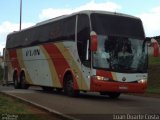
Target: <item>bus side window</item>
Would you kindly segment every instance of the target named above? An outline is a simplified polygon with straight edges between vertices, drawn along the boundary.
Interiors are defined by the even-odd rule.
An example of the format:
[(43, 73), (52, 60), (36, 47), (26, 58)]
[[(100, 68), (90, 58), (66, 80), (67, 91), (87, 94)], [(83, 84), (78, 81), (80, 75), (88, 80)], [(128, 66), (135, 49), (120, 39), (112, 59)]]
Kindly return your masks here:
[[(81, 14), (79, 15), (78, 16), (77, 31), (77, 47), (79, 56), (82, 63), (83, 65), (84, 63), (84, 65), (89, 67), (90, 65), (90, 61), (89, 63), (90, 59), (90, 53), (87, 46), (88, 45), (87, 42), (89, 40), (90, 36), (90, 28), (89, 19), (88, 15)], [(87, 60), (86, 56), (89, 56)]]

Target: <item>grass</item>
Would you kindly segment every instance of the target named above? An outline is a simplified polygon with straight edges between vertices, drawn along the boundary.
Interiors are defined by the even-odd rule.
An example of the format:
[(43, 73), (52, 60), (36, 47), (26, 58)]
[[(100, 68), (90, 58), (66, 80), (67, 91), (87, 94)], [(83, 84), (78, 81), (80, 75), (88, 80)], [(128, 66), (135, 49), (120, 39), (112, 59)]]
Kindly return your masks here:
[(149, 74), (148, 87), (146, 92), (149, 93), (151, 93), (160, 94), (160, 56), (158, 57), (149, 56)]
[(149, 86), (146, 92), (149, 93), (151, 93), (160, 94), (160, 87)]
[(2, 67), (0, 65), (0, 85), (2, 83), (3, 73)]
[(160, 56), (158, 57), (149, 56), (149, 65), (160, 65)]
[(16, 100), (0, 93), (0, 117), (1, 117), (0, 119), (2, 119), (2, 117), (6, 117), (8, 115), (15, 116), (19, 118), (17, 119), (15, 120), (22, 120), (20, 119), (27, 120), (42, 120), (32, 113), (28, 107), (28, 105), (24, 104), (18, 100)]
[[(58, 120), (62, 119), (57, 116), (52, 114), (52, 113), (45, 111), (44, 111), (29, 104), (23, 102), (23, 101), (16, 99), (13, 98), (2, 93), (0, 93), (0, 120)], [(10, 116), (12, 117), (12, 119), (8, 119), (5, 117)]]
[[(52, 114), (45, 111), (39, 109), (23, 102), (20, 100), (18, 100), (8, 96), (1, 93), (0, 94), (0, 120), (29, 120), (57, 120), (55, 119), (60, 120), (60, 119), (56, 118), (58, 117), (52, 115)], [(2, 76), (0, 76), (0, 86), (2, 82)], [(5, 118), (8, 116), (12, 118), (13, 119)], [(0, 67), (0, 75), (2, 70)]]
[[(43, 120), (39, 118), (35, 115), (33, 113), (28, 106), (28, 105), (21, 102), (19, 101), (21, 100), (17, 100), (7, 96), (1, 93), (0, 94), (0, 120), (2, 119), (6, 120), (7, 119), (6, 117), (8, 116), (13, 117), (12, 119), (16, 118), (14, 119), (17, 120)], [(2, 84), (3, 72), (3, 71), (0, 65), (0, 85)]]

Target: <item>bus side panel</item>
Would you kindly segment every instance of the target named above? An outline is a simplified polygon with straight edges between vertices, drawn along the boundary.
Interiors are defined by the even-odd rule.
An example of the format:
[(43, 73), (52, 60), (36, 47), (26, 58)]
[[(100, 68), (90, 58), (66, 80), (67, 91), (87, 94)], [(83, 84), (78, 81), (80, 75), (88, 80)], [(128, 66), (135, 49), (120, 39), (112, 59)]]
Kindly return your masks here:
[(15, 69), (19, 71), (20, 71), (20, 68), (17, 56), (17, 54), (16, 50), (9, 50), (9, 58), (11, 59), (9, 59), (12, 65), (13, 69)]
[[(4, 79), (4, 84), (12, 83), (13, 81), (13, 75), (14, 69), (18, 68), (18, 64), (17, 66), (13, 64), (15, 63), (12, 61), (11, 60), (11, 59), (15, 60), (13, 59), (14, 57), (16, 61), (16, 56), (14, 52), (16, 51), (11, 50), (13, 51), (9, 50), (6, 49), (4, 55), (4, 68), (5, 66), (4, 75), (5, 75), (3, 79)], [(15, 68), (12, 67), (15, 66)]]
[[(9, 55), (12, 61), (12, 65), (13, 69), (17, 69), (20, 74), (20, 70), (24, 70), (27, 82), (32, 85), (47, 86), (61, 88), (63, 87), (63, 81), (65, 73), (69, 70), (71, 71), (74, 79), (74, 85), (75, 89), (80, 90), (85, 90), (89, 91), (90, 89), (90, 80), (88, 76), (89, 76), (90, 69), (83, 66), (81, 66), (81, 64), (78, 60), (78, 56), (74, 42), (66, 42), (62, 43), (50, 43), (38, 46), (22, 48), (21, 49), (11, 50)], [(73, 48), (75, 49), (73, 51), (72, 47)], [(82, 72), (82, 68), (83, 67), (83, 70)]]
[(51, 63), (49, 58), (46, 54), (45, 50), (41, 48), (43, 47), (41, 46), (33, 46), (35, 47), (30, 47), (22, 49), (22, 56), (25, 68), (29, 75), (34, 85), (47, 86), (54, 87), (52, 86), (56, 87), (60, 87), (61, 86), (59, 82), (52, 74), (53, 74), (51, 69), (50, 64)]
[(72, 72), (77, 85), (78, 85), (78, 89), (80, 90), (84, 90), (89, 91), (90, 89), (90, 81), (88, 77), (90, 75), (88, 75), (90, 71), (89, 67), (88, 69), (83, 69), (82, 71), (82, 65), (78, 56), (77, 49), (75, 43), (76, 42), (65, 42), (63, 43), (57, 43), (55, 44), (57, 47), (61, 52), (61, 53), (64, 57), (70, 68)]

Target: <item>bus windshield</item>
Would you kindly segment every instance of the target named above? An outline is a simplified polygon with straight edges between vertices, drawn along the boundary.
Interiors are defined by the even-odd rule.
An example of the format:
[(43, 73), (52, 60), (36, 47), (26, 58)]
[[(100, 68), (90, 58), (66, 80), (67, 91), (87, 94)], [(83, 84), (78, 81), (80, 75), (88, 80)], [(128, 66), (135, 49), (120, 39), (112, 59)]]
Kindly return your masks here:
[(144, 33), (141, 21), (139, 19), (135, 19), (126, 17), (109, 15), (99, 14), (93, 14), (92, 16), (91, 14), (92, 25), (92, 29), (97, 33), (98, 39), (98, 47), (97, 51), (93, 53), (93, 67), (99, 69), (105, 69), (118, 72), (125, 72), (132, 73), (139, 72), (143, 73), (147, 72), (147, 45), (145, 41), (144, 40)]

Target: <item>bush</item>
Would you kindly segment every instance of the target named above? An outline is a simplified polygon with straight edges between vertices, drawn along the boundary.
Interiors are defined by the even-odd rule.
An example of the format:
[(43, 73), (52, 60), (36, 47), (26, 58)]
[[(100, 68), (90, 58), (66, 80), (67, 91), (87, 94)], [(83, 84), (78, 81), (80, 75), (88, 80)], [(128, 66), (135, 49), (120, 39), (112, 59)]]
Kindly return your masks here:
[(150, 55), (149, 58), (149, 65), (160, 65), (160, 56), (158, 57), (154, 57)]

